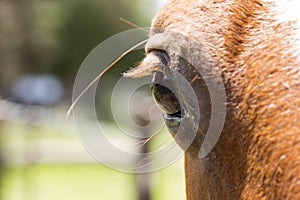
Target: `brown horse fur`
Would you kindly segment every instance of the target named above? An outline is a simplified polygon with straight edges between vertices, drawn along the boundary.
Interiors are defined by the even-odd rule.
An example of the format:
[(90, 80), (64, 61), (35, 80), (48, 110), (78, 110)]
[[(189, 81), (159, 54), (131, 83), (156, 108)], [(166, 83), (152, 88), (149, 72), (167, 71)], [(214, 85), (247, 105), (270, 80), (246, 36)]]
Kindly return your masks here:
[[(188, 200), (211, 199), (221, 200), (246, 199), (267, 199), (300, 199), (300, 62), (298, 58), (300, 50), (297, 46), (296, 24), (292, 21), (279, 21), (277, 10), (272, 2), (260, 0), (170, 0), (160, 9), (153, 22), (153, 29), (149, 38), (165, 30), (172, 30), (192, 39), (205, 48), (215, 67), (222, 77), (226, 89), (227, 107), (226, 120), (221, 136), (213, 150), (207, 157), (200, 159), (197, 148), (189, 148), (185, 154), (186, 191)], [(187, 76), (193, 77), (194, 71), (183, 64), (176, 67)], [(201, 92), (199, 83), (195, 85), (197, 93)], [(206, 99), (199, 96), (201, 102), (206, 101)], [(147, 65), (146, 60), (140, 68)], [(169, 41), (176, 44), (177, 40)]]

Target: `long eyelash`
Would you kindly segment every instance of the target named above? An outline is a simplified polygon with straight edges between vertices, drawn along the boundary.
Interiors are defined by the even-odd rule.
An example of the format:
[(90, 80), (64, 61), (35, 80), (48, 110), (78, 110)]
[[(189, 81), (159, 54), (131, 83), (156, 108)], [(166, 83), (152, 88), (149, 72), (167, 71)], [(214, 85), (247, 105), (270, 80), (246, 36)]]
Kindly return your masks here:
[[(148, 162), (143, 165), (139, 166), (139, 164), (145, 161), (150, 160), (150, 159), (154, 153), (148, 153), (145, 157), (136, 163), (132, 168), (132, 169), (136, 169), (137, 167), (141, 168), (146, 167), (146, 166), (151, 164), (151, 163), (156, 161), (154, 160), (150, 162)], [(174, 141), (171, 137), (169, 138), (164, 142), (160, 145), (159, 145), (157, 149), (158, 149), (163, 146), (167, 144), (171, 141), (173, 142)], [(171, 150), (170, 148), (167, 152), (171, 151)]]
[(148, 138), (143, 140), (138, 143), (139, 146), (136, 148), (139, 149), (145, 145), (151, 140), (155, 137), (161, 134), (163, 134), (167, 132), (168, 131), (162, 130), (164, 131), (159, 131), (156, 133), (152, 135), (150, 135), (152, 136)]
[(192, 84), (198, 79), (199, 79), (199, 76), (197, 75), (192, 79), (193, 80), (189, 83)]
[(132, 22), (121, 17), (120, 16), (119, 20), (127, 24), (139, 29), (147, 33), (148, 33), (150, 32), (146, 29)]
[(161, 133), (159, 132), (157, 133), (156, 133), (150, 137), (146, 139), (139, 142), (138, 145), (140, 145), (136, 148), (139, 149), (141, 148), (145, 145), (152, 139), (159, 134)]
[(162, 68), (165, 67), (161, 62), (156, 56), (149, 53), (145, 59), (136, 67), (132, 69), (131, 69), (125, 73), (123, 73), (123, 76), (127, 78), (140, 78), (151, 75), (153, 71), (162, 71)]
[(73, 102), (67, 112), (66, 117), (67, 119), (69, 115), (83, 95), (98, 81), (104, 74), (108, 71), (118, 62), (125, 56), (136, 48), (144, 44), (149, 40), (147, 39), (133, 46), (126, 51), (114, 61), (99, 74), (94, 80), (89, 83), (87, 87), (83, 90)]

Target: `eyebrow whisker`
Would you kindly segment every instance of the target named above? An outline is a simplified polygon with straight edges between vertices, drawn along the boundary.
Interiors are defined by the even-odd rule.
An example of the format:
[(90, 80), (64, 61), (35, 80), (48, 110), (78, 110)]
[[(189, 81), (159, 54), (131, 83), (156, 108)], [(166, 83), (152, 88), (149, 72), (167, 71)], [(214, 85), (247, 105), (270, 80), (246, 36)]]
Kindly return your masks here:
[(143, 44), (144, 44), (149, 40), (147, 39), (138, 43), (130, 48), (121, 55), (115, 60), (99, 74), (94, 80), (89, 83), (87, 87), (83, 90), (73, 102), (68, 110), (66, 114), (66, 118), (68, 118), (69, 115), (83, 95), (105, 74), (108, 71), (118, 62), (129, 53), (135, 49)]
[(132, 22), (121, 17), (120, 16), (119, 20), (127, 24), (139, 29), (147, 33), (148, 33), (150, 32), (146, 29)]

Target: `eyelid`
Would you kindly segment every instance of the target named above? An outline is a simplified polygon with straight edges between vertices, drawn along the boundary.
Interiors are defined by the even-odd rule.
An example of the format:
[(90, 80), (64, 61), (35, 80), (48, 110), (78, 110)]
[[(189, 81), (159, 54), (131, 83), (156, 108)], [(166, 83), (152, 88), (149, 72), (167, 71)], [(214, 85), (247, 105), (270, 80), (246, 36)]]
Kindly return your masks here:
[(165, 33), (160, 33), (153, 35), (149, 38), (147, 43), (145, 47), (145, 50), (147, 54), (152, 51), (160, 50), (163, 51), (168, 52), (168, 47), (169, 49), (170, 44), (173, 40), (173, 35), (170, 33), (163, 32)]

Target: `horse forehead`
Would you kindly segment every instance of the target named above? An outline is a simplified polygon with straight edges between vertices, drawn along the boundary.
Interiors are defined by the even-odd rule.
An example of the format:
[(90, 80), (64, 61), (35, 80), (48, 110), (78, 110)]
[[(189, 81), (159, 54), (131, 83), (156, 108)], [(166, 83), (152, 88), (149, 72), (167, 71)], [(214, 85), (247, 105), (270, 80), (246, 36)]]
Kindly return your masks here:
[[(166, 0), (165, 5), (157, 14), (153, 21), (152, 26), (157, 27), (165, 28), (173, 25), (177, 28), (176, 26), (178, 22), (183, 22), (187, 25), (185, 27), (181, 27), (181, 31), (185, 32), (185, 29), (188, 29), (189, 27), (188, 23), (196, 23), (200, 21), (204, 21), (208, 19), (213, 20), (212, 18), (208, 18), (204, 15), (212, 13), (206, 13), (205, 9), (201, 9), (201, 6), (206, 7), (214, 7), (215, 10), (218, 7), (215, 5), (220, 5), (220, 10), (225, 7), (230, 6), (230, 1), (218, 0), (213, 1), (207, 0)], [(276, 12), (276, 15), (278, 22), (288, 22), (292, 21), (296, 22), (295, 25), (296, 31), (293, 35), (296, 33), (296, 37), (297, 41), (294, 45), (297, 53), (300, 52), (300, 0), (262, 0), (262, 2), (270, 2), (275, 5), (272, 9)], [(192, 17), (200, 17), (204, 20), (196, 20)], [(214, 13), (216, 18), (220, 17), (220, 13)]]
[(157, 27), (161, 27), (165, 28), (168, 27), (173, 24), (180, 22), (185, 22), (190, 21), (188, 22), (192, 23), (196, 20), (194, 19), (200, 16), (198, 15), (204, 12), (201, 11), (201, 6), (207, 6), (212, 3), (209, 3), (211, 2), (205, 3), (201, 0), (167, 0), (163, 6), (158, 12), (155, 17), (152, 23), (152, 26)]

